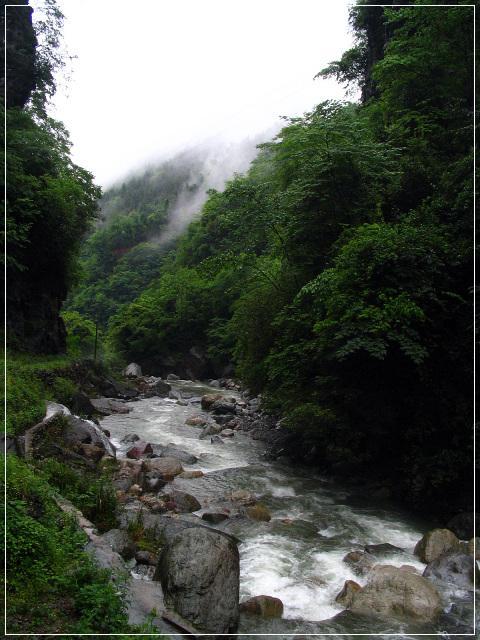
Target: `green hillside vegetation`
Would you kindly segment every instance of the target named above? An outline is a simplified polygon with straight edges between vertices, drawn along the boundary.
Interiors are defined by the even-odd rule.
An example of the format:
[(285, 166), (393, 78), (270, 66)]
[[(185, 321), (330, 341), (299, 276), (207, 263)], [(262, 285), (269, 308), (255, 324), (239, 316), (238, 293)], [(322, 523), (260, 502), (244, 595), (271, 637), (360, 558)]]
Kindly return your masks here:
[(195, 345), (207, 353), (212, 377), (234, 361), (236, 374), (255, 393), (262, 393), (266, 409), (285, 418), (283, 425), (298, 434), (295, 456), (314, 458), (319, 469), (348, 475), (366, 469), (391, 483), (397, 495), (417, 508), (436, 510), (469, 504), (471, 496), (472, 266), (473, 248), (472, 129), (473, 107), (471, 10), (460, 6), (432, 8), (353, 8), (351, 18), (358, 45), (320, 73), (362, 88), (362, 104), (325, 102), (301, 118), (290, 119), (275, 140), (262, 146), (247, 175), (234, 177), (222, 192), (212, 191), (199, 219), (193, 222), (162, 265), (157, 279), (134, 301), (110, 318), (109, 339), (118, 353), (155, 371), (165, 362), (178, 362)]

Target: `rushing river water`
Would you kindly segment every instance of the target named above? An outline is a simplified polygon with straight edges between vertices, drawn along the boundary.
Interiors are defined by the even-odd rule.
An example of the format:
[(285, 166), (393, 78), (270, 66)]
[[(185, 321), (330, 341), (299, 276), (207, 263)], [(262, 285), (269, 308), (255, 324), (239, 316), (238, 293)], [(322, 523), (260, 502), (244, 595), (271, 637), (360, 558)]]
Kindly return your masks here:
[[(172, 385), (189, 403), (185, 405), (169, 399), (152, 398), (128, 403), (132, 413), (111, 415), (102, 421), (102, 426), (109, 429), (119, 457), (127, 450), (120, 440), (127, 434), (136, 433), (144, 440), (164, 445), (171, 443), (197, 456), (198, 463), (184, 468), (201, 469), (206, 475), (192, 480), (176, 478), (173, 485), (195, 496), (202, 505), (202, 510), (215, 510), (225, 496), (238, 489), (250, 490), (269, 508), (273, 519), (268, 523), (233, 518), (217, 527), (238, 537), (241, 563), (241, 600), (262, 594), (279, 597), (285, 605), (283, 619), (265, 620), (242, 617), (239, 633), (283, 634), (400, 633), (407, 638), (411, 634), (424, 633), (465, 634), (473, 631), (473, 593), (450, 590), (445, 593), (445, 614), (433, 625), (364, 618), (345, 612), (334, 600), (347, 578), (363, 583), (342, 560), (346, 553), (367, 544), (388, 543), (405, 549), (404, 553), (381, 556), (377, 561), (394, 565), (410, 564), (423, 571), (424, 565), (412, 554), (415, 544), (432, 525), (353, 490), (342, 487), (308, 469), (268, 462), (262, 457), (266, 446), (240, 431), (220, 444), (212, 444), (209, 438), (199, 440), (200, 428), (185, 425), (185, 419), (202, 413), (198, 398), (205, 393), (218, 393), (218, 389), (179, 380)], [(236, 395), (225, 391), (226, 396)]]

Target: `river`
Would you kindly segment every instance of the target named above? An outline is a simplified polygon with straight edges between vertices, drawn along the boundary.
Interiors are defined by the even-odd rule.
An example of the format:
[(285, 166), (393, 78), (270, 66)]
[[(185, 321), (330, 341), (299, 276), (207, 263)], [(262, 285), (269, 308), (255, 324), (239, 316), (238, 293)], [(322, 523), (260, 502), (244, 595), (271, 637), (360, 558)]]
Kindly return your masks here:
[[(109, 429), (119, 457), (123, 457), (127, 447), (120, 442), (126, 434), (137, 433), (143, 440), (164, 445), (171, 443), (199, 458), (195, 465), (184, 465), (186, 469), (201, 469), (205, 476), (193, 479), (175, 478), (174, 486), (195, 496), (202, 505), (201, 513), (215, 508), (226, 495), (238, 489), (245, 489), (254, 493), (271, 512), (272, 518), (269, 523), (233, 518), (217, 527), (240, 538), (240, 600), (262, 594), (279, 597), (285, 605), (282, 619), (266, 620), (242, 616), (239, 631), (246, 634), (334, 634), (347, 633), (376, 634), (397, 633), (406, 638), (419, 633), (472, 633), (473, 613), (473, 594), (456, 590), (445, 592), (445, 612), (435, 625), (379, 620), (354, 616), (335, 603), (335, 598), (347, 578), (363, 583), (342, 560), (346, 553), (367, 544), (388, 543), (404, 549), (403, 553), (384, 555), (377, 561), (398, 566), (405, 564), (412, 565), (422, 571), (425, 566), (412, 554), (415, 544), (433, 525), (351, 487), (344, 487), (305, 468), (265, 461), (265, 444), (254, 440), (246, 433), (238, 430), (233, 438), (224, 438), (224, 444), (212, 444), (209, 438), (199, 440), (200, 428), (184, 425), (189, 416), (203, 414), (198, 400), (205, 393), (219, 393), (218, 389), (188, 381), (176, 381), (171, 385), (187, 401), (183, 404), (171, 399), (151, 398), (128, 403), (130, 414), (115, 414), (102, 419), (102, 426)], [(230, 391), (222, 391), (228, 396), (236, 395)]]

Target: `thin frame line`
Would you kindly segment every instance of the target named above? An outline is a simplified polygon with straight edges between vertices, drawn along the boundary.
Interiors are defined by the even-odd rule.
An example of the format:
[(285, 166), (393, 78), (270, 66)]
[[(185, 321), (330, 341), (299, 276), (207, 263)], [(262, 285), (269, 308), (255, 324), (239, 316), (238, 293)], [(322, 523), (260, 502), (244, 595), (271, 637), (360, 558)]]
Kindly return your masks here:
[[(32, 633), (7, 633), (7, 539), (6, 535), (7, 525), (7, 467), (6, 463), (7, 449), (6, 435), (7, 431), (7, 298), (7, 185), (7, 173), (7, 67), (6, 63), (7, 55), (6, 39), (7, 31), (7, 7), (30, 7), (30, 5), (6, 4), (4, 8), (4, 425), (5, 429), (4, 446), (4, 601), (5, 616), (4, 621), (4, 630), (5, 636), (46, 636), (50, 637), (67, 636), (146, 636), (158, 637), (166, 634), (138, 633), (119, 634), (111, 633), (74, 634)], [(476, 221), (475, 217), (476, 205), (476, 50), (476, 4), (421, 4), (417, 5), (407, 4), (363, 4), (350, 7), (351, 10), (366, 7), (386, 8), (409, 7), (464, 7), (473, 8), (473, 264), (473, 283), (474, 287), (473, 304), (473, 411), (474, 415), (473, 432), (473, 468), (474, 472), (473, 487), (473, 506), (475, 515), (476, 495), (476, 468), (475, 464), (476, 456), (476, 433), (475, 428), (476, 406), (475, 384), (476, 366), (476, 272), (475, 268), (476, 252), (475, 240), (476, 236)], [(431, 637), (444, 636), (446, 632), (412, 634), (407, 632), (399, 633), (299, 633), (303, 636), (313, 637), (322, 636), (356, 636), (360, 637), (371, 636), (382, 636), (395, 637), (407, 635), (415, 637)], [(476, 635), (476, 572), (474, 571), (473, 610), (473, 633), (447, 633), (453, 637), (468, 637)], [(253, 636), (257, 637), (294, 635), (287, 633), (261, 633), (257, 634), (247, 633), (236, 633), (237, 636)], [(196, 636), (228, 637), (232, 634), (197, 633)], [(474, 538), (474, 559), (476, 548), (476, 528), (475, 516), (473, 520)], [(168, 633), (169, 636), (185, 636), (185, 634)]]

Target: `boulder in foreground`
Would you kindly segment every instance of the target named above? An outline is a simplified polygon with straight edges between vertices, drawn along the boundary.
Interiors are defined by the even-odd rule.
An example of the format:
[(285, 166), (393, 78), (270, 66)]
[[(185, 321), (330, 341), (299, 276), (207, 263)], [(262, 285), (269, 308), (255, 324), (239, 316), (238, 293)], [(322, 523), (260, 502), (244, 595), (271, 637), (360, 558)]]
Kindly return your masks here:
[(410, 619), (427, 622), (435, 619), (442, 612), (442, 604), (440, 596), (435, 587), (425, 578), (409, 571), (405, 571), (390, 565), (378, 565), (372, 569), (366, 585), (353, 593), (350, 608), (354, 612), (369, 616), (375, 616), (387, 619), (391, 618)]
[(177, 533), (169, 540), (162, 550), (154, 578), (161, 581), (166, 606), (173, 610), (201, 631), (212, 633), (232, 633), (237, 629), (239, 613), (239, 554), (236, 544), (232, 539), (206, 527), (191, 527)]

